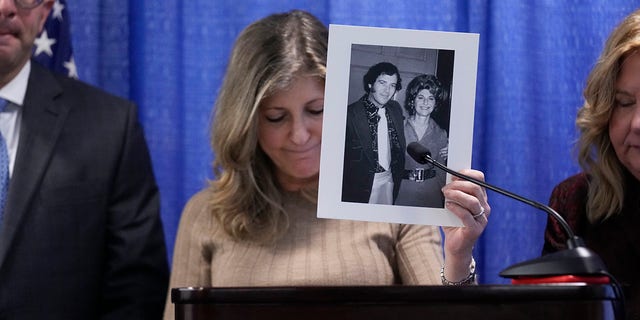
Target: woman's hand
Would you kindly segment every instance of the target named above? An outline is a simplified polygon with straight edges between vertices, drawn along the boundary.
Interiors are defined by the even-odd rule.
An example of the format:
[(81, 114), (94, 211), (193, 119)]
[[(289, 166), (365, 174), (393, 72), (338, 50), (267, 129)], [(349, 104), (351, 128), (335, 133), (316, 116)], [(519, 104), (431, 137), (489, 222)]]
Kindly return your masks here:
[[(444, 247), (445, 253), (445, 278), (451, 282), (455, 282), (466, 278), (470, 272), (469, 268), (472, 257), (472, 250), (475, 243), (482, 233), (487, 225), (491, 210), (487, 200), (486, 190), (480, 186), (453, 176), (452, 181), (442, 188), (445, 200), (445, 208), (457, 216), (463, 223), (465, 227), (443, 227), (445, 238), (445, 243)], [(470, 169), (466, 169), (459, 172), (472, 177), (484, 181), (484, 174), (480, 171)]]

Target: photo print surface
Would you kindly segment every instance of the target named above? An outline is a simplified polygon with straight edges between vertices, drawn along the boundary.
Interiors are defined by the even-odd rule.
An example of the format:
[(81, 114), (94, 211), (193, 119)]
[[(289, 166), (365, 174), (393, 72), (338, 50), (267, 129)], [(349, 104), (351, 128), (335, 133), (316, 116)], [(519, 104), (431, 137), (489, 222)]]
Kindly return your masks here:
[(433, 159), (456, 170), (470, 167), (472, 149), (473, 121), (478, 42), (478, 34), (334, 25), (330, 25), (319, 193), (318, 217), (403, 223), (458, 226), (461, 222), (444, 208), (444, 200), (440, 190), (450, 178), (446, 173), (430, 164), (422, 164), (408, 155), (406, 148), (410, 143), (417, 142), (428, 151)]

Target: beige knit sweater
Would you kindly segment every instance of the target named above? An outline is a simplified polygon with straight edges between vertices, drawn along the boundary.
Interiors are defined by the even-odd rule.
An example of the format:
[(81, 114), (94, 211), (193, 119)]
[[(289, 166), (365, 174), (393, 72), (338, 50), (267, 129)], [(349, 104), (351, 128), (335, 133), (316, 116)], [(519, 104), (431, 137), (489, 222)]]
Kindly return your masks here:
[[(216, 287), (245, 286), (361, 285), (424, 284), (441, 284), (439, 271), (443, 262), (442, 239), (438, 228), (431, 226), (405, 225), (346, 220), (322, 219), (316, 217), (316, 205), (293, 193), (285, 194), (284, 207), (290, 218), (290, 227), (287, 233), (273, 245), (261, 245), (250, 242), (237, 242), (228, 237), (207, 208), (208, 191), (204, 190), (192, 197), (183, 211), (175, 244), (170, 288), (195, 286)], [(165, 312), (165, 319), (174, 319), (173, 305), (168, 297)]]

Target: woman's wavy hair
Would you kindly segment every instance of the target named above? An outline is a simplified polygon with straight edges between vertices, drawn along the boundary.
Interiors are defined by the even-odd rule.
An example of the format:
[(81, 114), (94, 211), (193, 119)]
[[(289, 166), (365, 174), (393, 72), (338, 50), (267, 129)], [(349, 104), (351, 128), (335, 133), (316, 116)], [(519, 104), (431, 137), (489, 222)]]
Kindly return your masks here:
[(587, 214), (589, 221), (594, 222), (602, 221), (621, 211), (624, 201), (624, 176), (625, 168), (617, 157), (610, 140), (609, 133), (609, 123), (615, 104), (616, 83), (623, 63), (626, 58), (640, 50), (640, 10), (637, 10), (624, 19), (613, 31), (606, 42), (603, 51), (588, 78), (584, 93), (585, 102), (582, 107), (578, 110), (576, 124), (580, 132), (576, 147), (578, 161), (581, 167), (590, 177), (590, 181), (588, 189)]
[[(215, 104), (215, 110), (211, 132), (211, 142), (215, 157), (213, 168), (216, 179), (210, 182), (211, 197), (209, 203), (211, 211), (222, 225), (226, 233), (235, 239), (262, 242), (275, 241), (288, 227), (288, 217), (282, 206), (282, 192), (274, 174), (274, 164), (259, 146), (257, 133), (258, 111), (261, 101), (275, 92), (287, 88), (296, 76), (303, 75), (325, 79), (328, 33), (326, 26), (310, 13), (298, 10), (270, 15), (251, 24), (242, 31), (235, 42), (222, 86)], [(302, 190), (313, 201), (317, 193), (317, 187), (313, 190)]]
[(433, 111), (436, 111), (439, 107), (443, 99), (443, 85), (435, 75), (427, 74), (421, 74), (412, 79), (409, 83), (407, 87), (404, 107), (410, 117), (416, 114), (415, 103), (415, 99), (419, 92), (424, 89), (428, 90), (434, 97), (436, 101)]

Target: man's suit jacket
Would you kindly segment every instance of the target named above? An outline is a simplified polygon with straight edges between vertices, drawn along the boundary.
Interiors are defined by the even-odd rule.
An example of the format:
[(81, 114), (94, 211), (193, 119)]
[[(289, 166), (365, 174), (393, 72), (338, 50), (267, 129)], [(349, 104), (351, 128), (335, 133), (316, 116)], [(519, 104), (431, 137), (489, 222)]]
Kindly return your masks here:
[(75, 80), (56, 76), (33, 61), (23, 106), (19, 145), (0, 232), (0, 319), (129, 319), (160, 318), (168, 284), (168, 270), (165, 246), (159, 211), (159, 196), (145, 140), (133, 104)]
[[(361, 99), (347, 106), (347, 122), (345, 140), (345, 149), (343, 171), (342, 201), (351, 202), (367, 203), (370, 196), (377, 163), (377, 154), (373, 150), (370, 130), (364, 104)], [(395, 100), (390, 100), (385, 106), (396, 130), (401, 148), (404, 150), (406, 144), (404, 134), (403, 124), (404, 118), (400, 105)], [(392, 153), (391, 169), (394, 185), (393, 199), (396, 200), (404, 171), (404, 152)]]

